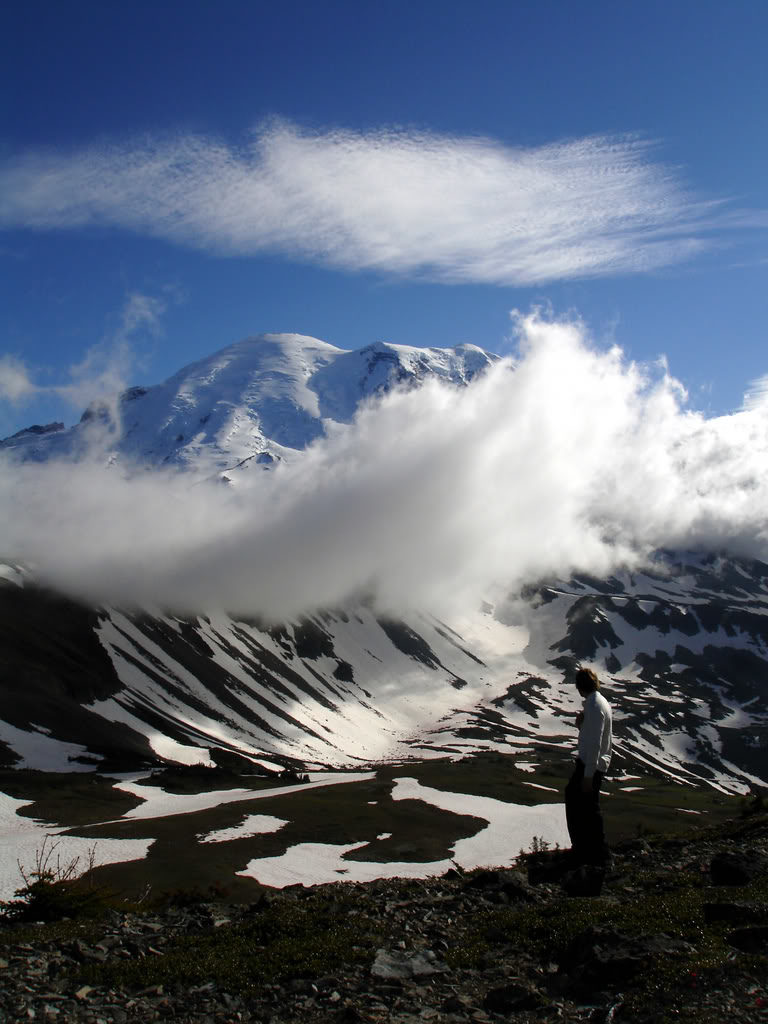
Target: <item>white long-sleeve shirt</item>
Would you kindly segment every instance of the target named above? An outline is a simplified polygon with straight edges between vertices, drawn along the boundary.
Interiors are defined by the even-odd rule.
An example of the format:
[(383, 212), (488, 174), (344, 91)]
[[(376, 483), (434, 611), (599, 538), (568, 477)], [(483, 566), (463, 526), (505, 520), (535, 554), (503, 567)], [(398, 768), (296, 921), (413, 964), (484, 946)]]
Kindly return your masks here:
[(585, 766), (585, 777), (591, 777), (596, 770), (605, 773), (610, 763), (612, 750), (612, 716), (610, 705), (600, 692), (596, 691), (589, 694), (584, 701), (584, 719), (579, 732), (578, 749), (578, 756)]

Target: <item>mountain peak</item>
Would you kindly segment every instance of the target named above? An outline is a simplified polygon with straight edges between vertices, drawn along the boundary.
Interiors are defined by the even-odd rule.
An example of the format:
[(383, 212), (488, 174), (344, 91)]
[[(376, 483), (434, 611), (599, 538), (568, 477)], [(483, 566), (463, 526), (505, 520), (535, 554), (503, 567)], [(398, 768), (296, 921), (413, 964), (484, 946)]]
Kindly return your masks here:
[(120, 394), (118, 400), (98, 399), (91, 403), (78, 424), (66, 431), (57, 425), (26, 430), (0, 443), (0, 447), (23, 460), (44, 461), (52, 457), (71, 456), (86, 451), (101, 427), (105, 433), (99, 439), (111, 458), (147, 466), (176, 465), (203, 475), (223, 473), (239, 467), (258, 465), (262, 468), (293, 457), (326, 432), (326, 421), (351, 422), (361, 402), (395, 387), (416, 387), (431, 377), (462, 387), (498, 358), (471, 344), (444, 349), (415, 347), (379, 341), (356, 351), (345, 350), (314, 337), (293, 333), (264, 333), (242, 339), (184, 367), (163, 382), (150, 387), (131, 387)]

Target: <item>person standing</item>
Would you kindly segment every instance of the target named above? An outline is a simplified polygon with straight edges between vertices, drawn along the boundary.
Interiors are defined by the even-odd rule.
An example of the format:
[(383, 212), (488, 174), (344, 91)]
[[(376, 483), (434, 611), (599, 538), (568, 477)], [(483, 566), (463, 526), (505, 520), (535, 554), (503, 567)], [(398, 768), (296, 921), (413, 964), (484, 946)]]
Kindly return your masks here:
[(610, 705), (600, 691), (600, 681), (593, 670), (580, 667), (575, 676), (575, 684), (584, 701), (583, 710), (576, 715), (579, 728), (578, 753), (573, 773), (565, 789), (566, 820), (571, 841), (574, 866), (586, 864), (605, 866), (610, 856), (605, 839), (603, 820), (599, 802), (601, 785), (610, 763), (612, 750), (612, 715)]

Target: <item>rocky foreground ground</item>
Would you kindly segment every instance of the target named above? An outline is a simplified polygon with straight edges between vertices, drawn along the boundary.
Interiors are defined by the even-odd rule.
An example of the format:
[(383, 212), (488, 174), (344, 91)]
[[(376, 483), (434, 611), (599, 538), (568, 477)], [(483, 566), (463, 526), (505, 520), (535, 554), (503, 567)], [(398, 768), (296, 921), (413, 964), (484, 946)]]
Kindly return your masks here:
[(266, 892), (258, 902), (240, 906), (190, 893), (177, 893), (163, 906), (93, 904), (95, 916), (41, 924), (7, 920), (0, 930), (0, 1019), (8, 1022), (73, 1021), (113, 1024), (136, 1021), (379, 1024), (527, 1022), (768, 1022), (768, 816), (761, 809), (716, 829), (695, 831), (683, 839), (637, 839), (620, 845), (606, 874), (573, 870), (562, 852), (541, 850), (522, 858), (516, 870), (456, 871), (436, 880), (348, 883)]

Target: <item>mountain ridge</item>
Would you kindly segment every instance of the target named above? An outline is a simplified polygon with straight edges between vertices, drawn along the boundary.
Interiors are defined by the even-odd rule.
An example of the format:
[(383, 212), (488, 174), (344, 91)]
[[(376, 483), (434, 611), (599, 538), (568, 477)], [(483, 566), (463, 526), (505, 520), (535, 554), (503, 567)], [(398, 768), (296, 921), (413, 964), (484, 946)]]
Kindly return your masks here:
[[(569, 680), (579, 662), (595, 666), (614, 709), (617, 739), (614, 771), (659, 773), (679, 781), (740, 792), (765, 785), (768, 718), (765, 708), (768, 585), (765, 564), (701, 556), (670, 566), (678, 575), (632, 573), (603, 582), (580, 578), (539, 587), (528, 597), (526, 626), (519, 617), (509, 624), (485, 611), (452, 626), (426, 614), (390, 620), (370, 606), (324, 611), (277, 625), (214, 613), (188, 618), (106, 608), (93, 609), (7, 578), (0, 586), (6, 667), (1, 671), (0, 737), (8, 747), (7, 763), (61, 770), (114, 764), (209, 763), (212, 748), (224, 748), (272, 768), (343, 767), (411, 758), (463, 756), (474, 750), (516, 751), (521, 757), (534, 759), (573, 748), (578, 700)], [(72, 691), (72, 638), (79, 635), (76, 666), (80, 689)], [(714, 599), (712, 589), (722, 571), (735, 576)], [(30, 654), (43, 628), (47, 641)], [(82, 688), (92, 675), (100, 690)]]

